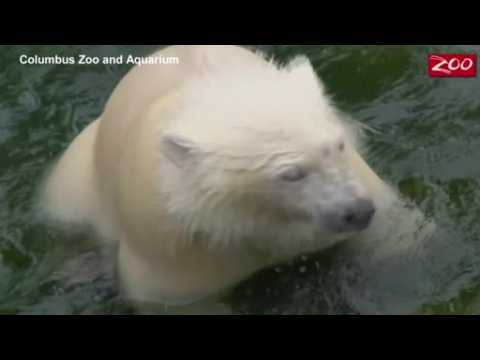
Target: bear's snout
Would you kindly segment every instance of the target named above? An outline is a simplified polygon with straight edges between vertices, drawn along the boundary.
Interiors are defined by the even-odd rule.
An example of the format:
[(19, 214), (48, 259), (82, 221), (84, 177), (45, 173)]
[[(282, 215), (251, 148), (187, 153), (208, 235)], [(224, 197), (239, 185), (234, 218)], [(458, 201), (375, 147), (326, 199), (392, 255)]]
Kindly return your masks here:
[(355, 201), (352, 205), (348, 206), (341, 218), (341, 222), (347, 227), (352, 227), (358, 230), (362, 230), (368, 227), (371, 221), (376, 210), (372, 201), (368, 199), (363, 199), (363, 198)]
[(339, 233), (343, 232), (360, 231), (366, 229), (370, 224), (376, 210), (375, 206), (372, 200), (364, 198), (359, 198), (338, 206), (337, 205), (335, 210), (327, 214), (327, 226), (333, 231)]

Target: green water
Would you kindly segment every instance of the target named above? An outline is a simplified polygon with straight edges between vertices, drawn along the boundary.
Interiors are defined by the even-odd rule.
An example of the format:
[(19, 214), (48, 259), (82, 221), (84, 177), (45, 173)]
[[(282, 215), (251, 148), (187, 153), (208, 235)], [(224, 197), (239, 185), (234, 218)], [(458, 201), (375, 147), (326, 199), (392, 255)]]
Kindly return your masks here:
[[(235, 312), (277, 314), (359, 313), (363, 314), (380, 313), (472, 314), (480, 312), (480, 85), (479, 79), (431, 79), (426, 74), (426, 57), (429, 52), (480, 52), (479, 46), (260, 46), (283, 61), (296, 54), (305, 54), (310, 58), (334, 100), (343, 111), (379, 131), (368, 136), (368, 158), (372, 167), (437, 223), (437, 229), (432, 240), (415, 253), (392, 258), (382, 263), (355, 262), (355, 255), (342, 250), (341, 246), (258, 274), (238, 287), (228, 299)], [(99, 114), (111, 91), (128, 69), (130, 65), (20, 65), (18, 59), (21, 54), (45, 56), (75, 56), (85, 54), (90, 56), (147, 55), (159, 46), (1, 46), (0, 55), (0, 313), (41, 314), (132, 313), (117, 293), (112, 275), (99, 269), (97, 245), (75, 229), (58, 230), (49, 228), (38, 219), (34, 210), (34, 196), (42, 176), (51, 163), (86, 125)]]

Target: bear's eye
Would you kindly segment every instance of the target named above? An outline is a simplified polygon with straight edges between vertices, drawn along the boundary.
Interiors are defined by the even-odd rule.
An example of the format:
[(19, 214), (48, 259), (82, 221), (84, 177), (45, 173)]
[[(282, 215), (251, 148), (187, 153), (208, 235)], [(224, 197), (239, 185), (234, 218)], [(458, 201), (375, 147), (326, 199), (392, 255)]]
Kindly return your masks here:
[(291, 182), (299, 181), (303, 179), (307, 176), (307, 174), (306, 170), (300, 167), (296, 166), (292, 166), (287, 168), (283, 170), (282, 171), (279, 176), (281, 180)]
[(345, 144), (343, 141), (339, 143), (338, 148), (340, 152), (343, 152), (345, 148)]

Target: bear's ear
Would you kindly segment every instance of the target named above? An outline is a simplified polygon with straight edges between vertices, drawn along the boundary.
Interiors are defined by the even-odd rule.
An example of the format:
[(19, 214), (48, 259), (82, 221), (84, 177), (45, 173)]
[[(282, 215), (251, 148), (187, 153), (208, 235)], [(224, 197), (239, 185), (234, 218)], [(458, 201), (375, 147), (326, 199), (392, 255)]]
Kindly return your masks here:
[(168, 159), (180, 167), (183, 167), (187, 161), (192, 160), (197, 149), (196, 144), (192, 141), (180, 135), (174, 134), (165, 134), (162, 139), (162, 151)]
[(319, 90), (324, 94), (324, 88), (323, 84), (318, 77), (311, 63), (307, 57), (303, 56), (297, 56), (288, 64), (287, 68), (291, 76), (297, 81), (311, 87), (312, 90)]

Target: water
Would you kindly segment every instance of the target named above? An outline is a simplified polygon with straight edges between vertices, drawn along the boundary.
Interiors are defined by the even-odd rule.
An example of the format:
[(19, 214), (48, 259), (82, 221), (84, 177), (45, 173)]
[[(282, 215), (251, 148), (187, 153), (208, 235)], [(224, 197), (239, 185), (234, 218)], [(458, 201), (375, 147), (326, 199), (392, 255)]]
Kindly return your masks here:
[[(235, 312), (269, 314), (376, 313), (474, 314), (480, 311), (480, 83), (477, 79), (431, 79), (426, 74), (426, 57), (429, 52), (480, 52), (479, 46), (265, 46), (260, 48), (284, 61), (297, 54), (307, 54), (334, 100), (343, 111), (378, 131), (367, 136), (368, 158), (372, 167), (437, 223), (437, 230), (429, 241), (407, 253), (375, 263), (342, 245), (315, 256), (303, 257), (261, 272), (237, 287), (228, 300)], [(38, 184), (49, 165), (90, 121), (100, 114), (109, 94), (130, 66), (124, 65), (19, 65), (18, 58), (21, 54), (45, 56), (74, 56), (85, 54), (90, 56), (147, 55), (158, 47), (153, 46), (1, 46), (0, 51), (0, 210), (0, 313), (41, 314), (132, 313), (132, 309), (118, 296), (112, 275), (99, 269), (99, 251), (94, 241), (73, 229), (62, 231), (49, 228), (36, 218), (33, 205)]]

